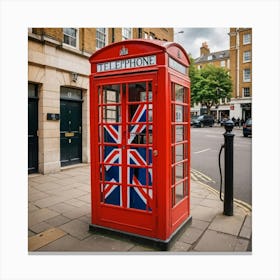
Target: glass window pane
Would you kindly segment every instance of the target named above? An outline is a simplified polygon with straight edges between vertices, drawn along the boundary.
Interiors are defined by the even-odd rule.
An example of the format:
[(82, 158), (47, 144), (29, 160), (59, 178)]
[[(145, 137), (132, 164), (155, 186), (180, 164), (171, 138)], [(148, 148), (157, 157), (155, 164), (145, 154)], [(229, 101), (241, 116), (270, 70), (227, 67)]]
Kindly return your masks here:
[(113, 123), (120, 122), (121, 120), (121, 113), (120, 106), (114, 105), (110, 105), (106, 106), (103, 106), (103, 121), (109, 123)]
[(142, 210), (148, 211), (152, 211), (152, 203), (153, 193), (151, 188), (135, 187), (129, 187), (128, 190), (128, 208), (132, 208)]
[(121, 142), (121, 126), (119, 125), (109, 125), (105, 124), (103, 128), (103, 141), (107, 143), (116, 143), (120, 144)]
[(147, 100), (146, 83), (144, 82), (142, 82), (137, 83), (133, 83), (129, 84), (129, 88), (128, 101), (131, 102), (143, 102)]
[(147, 113), (148, 115), (147, 108), (147, 104), (143, 103), (139, 103), (141, 104), (137, 104), (129, 105), (128, 108), (128, 121), (131, 122), (136, 123), (143, 122), (147, 122)]
[(185, 162), (183, 163), (177, 164), (175, 167), (175, 181), (177, 182), (183, 179), (184, 178), (186, 178), (186, 164)]
[(186, 97), (185, 94), (185, 90), (183, 86), (176, 84), (175, 85), (175, 98), (176, 102), (180, 102), (185, 103), (186, 101), (185, 102)]
[(61, 87), (60, 94), (62, 99), (63, 98), (77, 100), (81, 100), (82, 98), (82, 91), (78, 89), (71, 88), (65, 87)]
[(108, 204), (116, 205), (118, 206), (122, 206), (121, 199), (120, 200), (121, 194), (121, 186), (115, 183), (107, 182), (109, 183), (101, 184), (100, 183), (101, 201), (102, 202)]
[(108, 85), (103, 87), (103, 100), (104, 104), (115, 103), (119, 103), (120, 101), (120, 85)]

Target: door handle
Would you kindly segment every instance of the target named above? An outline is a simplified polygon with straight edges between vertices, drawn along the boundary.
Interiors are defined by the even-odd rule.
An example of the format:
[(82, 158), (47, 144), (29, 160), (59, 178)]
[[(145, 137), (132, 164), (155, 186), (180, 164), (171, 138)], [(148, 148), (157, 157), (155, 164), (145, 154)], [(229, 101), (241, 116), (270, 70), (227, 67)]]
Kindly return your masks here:
[(79, 133), (83, 132), (82, 131), (82, 127), (80, 125), (79, 127)]

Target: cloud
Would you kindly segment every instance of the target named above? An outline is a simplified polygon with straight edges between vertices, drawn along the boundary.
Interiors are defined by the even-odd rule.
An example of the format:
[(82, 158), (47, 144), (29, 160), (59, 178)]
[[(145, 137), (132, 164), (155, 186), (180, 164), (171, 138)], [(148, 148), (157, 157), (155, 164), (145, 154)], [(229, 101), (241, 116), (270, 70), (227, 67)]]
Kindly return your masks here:
[[(207, 42), (209, 48), (211, 52), (214, 52), (229, 49), (229, 35), (228, 37), (229, 28), (174, 28), (174, 40), (180, 44), (185, 48), (187, 52), (191, 54), (194, 59), (200, 56), (200, 48), (203, 42)], [(177, 33), (180, 31), (184, 31), (184, 33)]]

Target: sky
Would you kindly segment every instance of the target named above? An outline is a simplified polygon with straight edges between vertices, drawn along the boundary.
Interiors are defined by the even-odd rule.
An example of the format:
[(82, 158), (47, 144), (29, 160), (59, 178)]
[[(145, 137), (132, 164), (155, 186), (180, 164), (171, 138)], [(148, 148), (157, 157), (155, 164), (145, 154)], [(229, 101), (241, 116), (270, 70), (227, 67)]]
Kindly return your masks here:
[(207, 42), (210, 52), (214, 52), (229, 49), (229, 37), (228, 33), (230, 28), (174, 28), (174, 41), (180, 44), (184, 47), (188, 54), (192, 54), (190, 55), (194, 58), (200, 57), (200, 48), (203, 42)]

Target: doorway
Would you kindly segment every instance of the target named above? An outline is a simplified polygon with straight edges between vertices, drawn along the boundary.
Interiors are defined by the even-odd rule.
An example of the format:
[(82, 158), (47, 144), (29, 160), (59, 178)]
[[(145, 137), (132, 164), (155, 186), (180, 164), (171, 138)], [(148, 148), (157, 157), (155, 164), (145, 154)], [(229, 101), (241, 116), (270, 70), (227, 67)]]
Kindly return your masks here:
[(38, 85), (33, 84), (29, 83), (28, 86), (28, 174), (34, 173), (38, 172), (38, 138), (37, 134), (38, 128)]
[(69, 165), (77, 164), (82, 162), (82, 90), (76, 89), (63, 87), (61, 88), (60, 109), (60, 155), (61, 167)]

